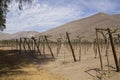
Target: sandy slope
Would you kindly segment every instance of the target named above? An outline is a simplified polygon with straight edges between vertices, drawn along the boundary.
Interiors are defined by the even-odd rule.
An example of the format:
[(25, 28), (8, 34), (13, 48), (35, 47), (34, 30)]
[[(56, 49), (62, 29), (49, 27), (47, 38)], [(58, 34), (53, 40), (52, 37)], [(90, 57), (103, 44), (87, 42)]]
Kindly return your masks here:
[(83, 37), (83, 34), (86, 38), (86, 40), (91, 40), (95, 38), (95, 28), (106, 28), (110, 27), (108, 28), (113, 29), (120, 28), (120, 20), (119, 15), (111, 15), (103, 13), (97, 13), (99, 14), (92, 15), (92, 16), (77, 20), (73, 21), (68, 23), (55, 28), (49, 30), (39, 34), (44, 35), (52, 35), (54, 38), (54, 36), (56, 37), (60, 37), (60, 35), (65, 35), (66, 32), (72, 33), (70, 34), (71, 38), (75, 38), (76, 40), (76, 36), (80, 36), (82, 35)]

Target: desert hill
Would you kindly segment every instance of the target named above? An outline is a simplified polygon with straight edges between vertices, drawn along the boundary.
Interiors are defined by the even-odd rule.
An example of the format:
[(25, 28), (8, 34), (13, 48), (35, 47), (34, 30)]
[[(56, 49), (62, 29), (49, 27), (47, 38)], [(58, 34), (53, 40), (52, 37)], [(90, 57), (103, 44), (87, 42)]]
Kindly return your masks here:
[(10, 35), (11, 34), (0, 32), (0, 40), (4, 40), (9, 39)]
[(31, 38), (31, 37), (39, 34), (39, 32), (33, 31), (22, 31), (20, 32), (19, 32), (11, 34), (1, 32), (0, 35), (0, 40), (15, 39), (19, 39), (21, 37)]
[(67, 32), (71, 33), (71, 38), (75, 38), (75, 37), (80, 35), (80, 36), (84, 35), (87, 39), (91, 39), (95, 38), (95, 28), (108, 28), (108, 27), (112, 29), (120, 28), (120, 14), (115, 15), (111, 15), (103, 13), (98, 13), (89, 17), (73, 21), (66, 24), (60, 26), (56, 28), (49, 30), (40, 34), (45, 35), (51, 35), (57, 37), (61, 35), (65, 35), (66, 31)]
[(39, 32), (33, 31), (22, 31), (20, 32), (19, 32), (12, 34), (12, 38), (13, 38), (17, 39), (15, 38), (19, 39), (21, 37), (31, 38), (31, 37), (36, 35), (40, 33)]

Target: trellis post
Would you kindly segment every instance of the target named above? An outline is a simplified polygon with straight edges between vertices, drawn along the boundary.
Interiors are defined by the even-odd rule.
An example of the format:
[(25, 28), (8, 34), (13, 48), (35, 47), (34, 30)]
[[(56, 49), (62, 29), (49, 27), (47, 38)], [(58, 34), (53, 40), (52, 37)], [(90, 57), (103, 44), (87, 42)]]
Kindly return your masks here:
[(102, 58), (101, 54), (100, 49), (98, 38), (98, 29), (96, 29), (96, 38), (98, 50), (99, 55), (100, 59), (101, 71), (102, 71), (101, 75), (101, 79), (103, 76), (103, 67)]
[(54, 55), (50, 46), (48, 41), (47, 36), (44, 36), (49, 49), (53, 58), (54, 58)]
[(68, 41), (70, 47), (72, 52), (73, 58), (75, 62), (77, 61), (75, 56), (73, 48), (71, 43), (70, 40), (68, 32), (66, 32), (66, 34)]
[(115, 62), (116, 67), (116, 71), (119, 72), (119, 68), (118, 61), (115, 48), (114, 46), (113, 39), (110, 29), (108, 27), (107, 31), (108, 29), (108, 32), (110, 40), (112, 50)]

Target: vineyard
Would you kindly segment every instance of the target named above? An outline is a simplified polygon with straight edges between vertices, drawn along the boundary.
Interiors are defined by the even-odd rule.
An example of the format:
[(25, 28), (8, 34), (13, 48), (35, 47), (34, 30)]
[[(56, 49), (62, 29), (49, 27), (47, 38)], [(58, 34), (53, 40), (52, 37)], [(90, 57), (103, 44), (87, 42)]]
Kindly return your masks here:
[[(47, 64), (42, 66), (47, 68), (51, 70), (51, 72), (60, 74), (66, 76), (67, 76), (68, 79), (73, 80), (97, 80), (112, 80), (117, 77), (115, 75), (119, 76), (120, 68), (120, 29), (116, 28), (118, 29), (111, 30), (110, 28), (100, 29), (102, 28), (96, 28), (95, 31), (95, 37), (96, 37), (93, 41), (89, 41), (84, 35), (75, 36), (74, 38), (71, 38), (71, 33), (67, 32), (56, 37), (54, 37), (51, 35), (41, 35), (29, 38), (21, 37), (20, 39), (2, 40), (0, 42), (0, 47), (7, 48), (11, 49), (10, 50), (10, 51), (17, 52), (16, 54), (19, 56), (24, 54), (24, 56), (28, 56), (34, 59), (36, 59), (40, 62), (39, 65), (40, 65), (45, 62), (50, 62), (53, 64), (47, 63), (53, 66), (51, 67), (47, 66)], [(72, 72), (69, 72), (70, 70), (67, 71), (67, 66), (69, 69), (70, 67)], [(59, 67), (57, 68), (54, 70), (57, 65)], [(80, 72), (79, 70), (81, 69), (82, 71)], [(118, 79), (115, 80), (119, 80), (119, 77)], [(63, 72), (61, 71), (62, 69), (63, 71)], [(65, 67), (65, 72), (64, 70)], [(82, 73), (83, 71), (83, 75)]]

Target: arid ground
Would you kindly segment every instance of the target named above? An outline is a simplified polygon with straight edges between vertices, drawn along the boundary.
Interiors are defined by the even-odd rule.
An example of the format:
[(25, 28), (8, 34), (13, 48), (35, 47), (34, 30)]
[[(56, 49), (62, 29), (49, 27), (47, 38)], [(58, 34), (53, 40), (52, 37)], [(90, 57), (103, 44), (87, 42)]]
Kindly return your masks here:
[[(20, 54), (19, 51), (15, 50), (11, 50), (11, 48), (7, 47), (1, 47), (0, 50), (0, 80), (100, 80), (101, 78), (101, 70), (100, 66), (99, 55), (95, 58), (95, 55), (93, 50), (92, 48), (94, 47), (91, 47), (87, 50), (84, 49), (84, 47), (83, 45), (82, 52), (81, 60), (79, 62), (78, 56), (78, 52), (77, 48), (75, 51), (77, 60), (77, 62), (74, 62), (71, 51), (63, 46), (62, 44), (62, 47), (58, 56), (55, 55), (55, 59), (47, 58), (44, 59), (40, 58), (36, 58), (32, 56), (28, 56), (28, 52), (26, 55), (26, 53)], [(103, 67), (103, 80), (120, 80), (120, 72), (116, 72), (116, 69), (113, 57), (112, 51), (110, 48), (108, 52), (109, 54), (108, 59), (109, 57), (109, 66), (108, 68), (107, 59), (105, 53), (105, 49), (104, 49), (102, 50), (101, 51), (102, 55)], [(118, 59), (119, 57), (119, 49), (118, 47), (117, 51)], [(56, 52), (56, 48), (52, 51)]]
[[(12, 50), (8, 47), (4, 47), (0, 48), (0, 80), (67, 80), (65, 79), (59, 75), (54, 74), (47, 70), (45, 70), (41, 67), (40, 66), (42, 63), (40, 61), (40, 60), (35, 59), (30, 56), (28, 56), (24, 54), (19, 54), (19, 51), (15, 50)], [(47, 60), (44, 61), (46, 62), (42, 62), (45, 63), (47, 63)]]

